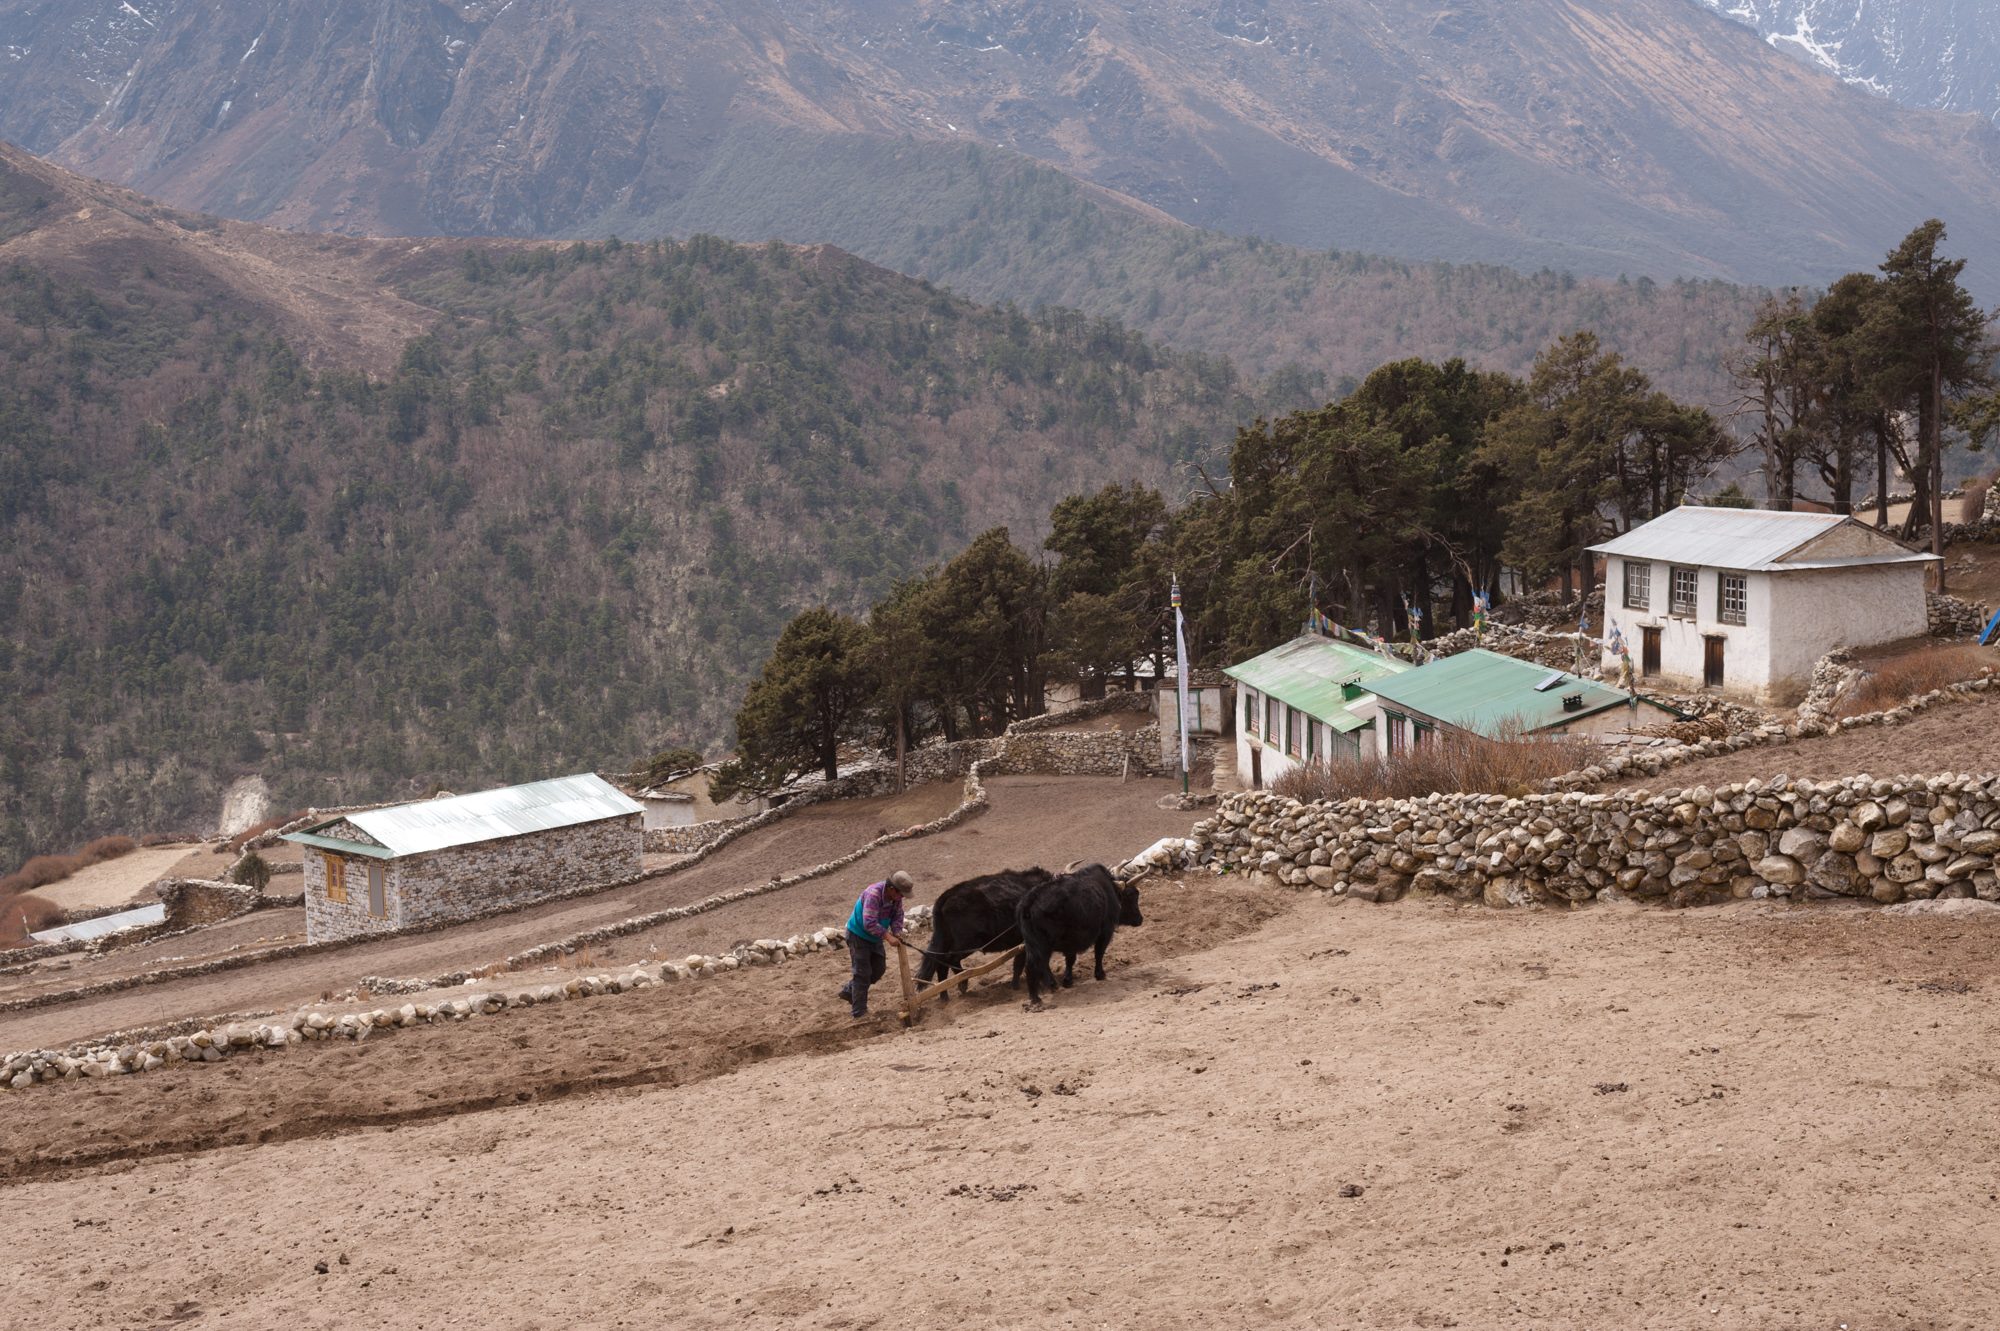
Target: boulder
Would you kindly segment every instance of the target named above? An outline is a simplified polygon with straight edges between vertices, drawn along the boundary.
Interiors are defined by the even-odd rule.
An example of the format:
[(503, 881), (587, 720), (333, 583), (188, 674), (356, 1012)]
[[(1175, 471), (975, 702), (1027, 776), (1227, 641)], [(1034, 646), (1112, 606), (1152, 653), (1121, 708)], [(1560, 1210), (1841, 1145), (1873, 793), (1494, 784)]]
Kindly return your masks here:
[(1829, 849), (1830, 843), (1828, 836), (1803, 826), (1790, 828), (1781, 835), (1777, 843), (1778, 853), (1796, 860), (1807, 865), (1817, 859)]
[(1774, 885), (1790, 887), (1802, 884), (1807, 879), (1804, 867), (1796, 860), (1782, 853), (1767, 856), (1755, 864), (1755, 871), (1760, 878)]

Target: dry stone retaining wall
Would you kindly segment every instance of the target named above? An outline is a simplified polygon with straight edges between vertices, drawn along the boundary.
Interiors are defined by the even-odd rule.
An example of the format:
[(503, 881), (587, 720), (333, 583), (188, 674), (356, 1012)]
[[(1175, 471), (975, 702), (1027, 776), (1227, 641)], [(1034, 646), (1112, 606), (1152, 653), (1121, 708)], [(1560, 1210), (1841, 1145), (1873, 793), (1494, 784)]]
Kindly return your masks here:
[(1960, 897), (2000, 900), (2000, 778), (1990, 774), (1796, 781), (1787, 778), (1672, 791), (1511, 797), (1456, 794), (1409, 800), (1303, 804), (1261, 792), (1232, 797), (1192, 831), (1186, 858), (1217, 872), (1244, 871), (1268, 875), (1285, 885), (1391, 901), (1411, 891), (1441, 893), (1498, 906), (1640, 899), (1687, 907), (1730, 898), (1851, 897), (1890, 903), (1913, 898)]
[[(133, 1074), (180, 1063), (212, 1063), (240, 1053), (289, 1049), (310, 1041), (337, 1039), (363, 1041), (381, 1037), (392, 1029), (464, 1020), (553, 1003), (710, 978), (736, 971), (774, 965), (817, 951), (845, 948), (845, 927), (835, 926), (783, 940), (763, 939), (747, 943), (722, 956), (705, 955), (539, 984), (511, 985), (498, 980), (473, 981), (481, 990), (455, 999), (341, 1013), (307, 1008), (277, 1021), (214, 1022), (186, 1034), (132, 1032), (59, 1050), (26, 1051), (0, 1056), (0, 1089), (20, 1090), (49, 1082)], [(910, 911), (912, 930), (928, 922), (928, 907)], [(376, 981), (380, 992), (392, 992), (398, 982)]]

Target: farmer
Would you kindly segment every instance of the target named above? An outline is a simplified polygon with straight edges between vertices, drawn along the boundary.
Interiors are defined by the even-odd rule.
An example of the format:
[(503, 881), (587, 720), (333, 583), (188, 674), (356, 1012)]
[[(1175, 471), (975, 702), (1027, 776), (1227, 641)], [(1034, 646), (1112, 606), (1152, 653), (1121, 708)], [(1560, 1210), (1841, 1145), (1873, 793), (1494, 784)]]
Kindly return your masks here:
[(887, 966), (885, 940), (903, 943), (904, 901), (913, 885), (910, 876), (899, 869), (883, 881), (870, 884), (858, 898), (846, 926), (851, 966), (851, 981), (840, 990), (840, 997), (849, 1001), (854, 1019), (867, 1015), (867, 990), (884, 975)]

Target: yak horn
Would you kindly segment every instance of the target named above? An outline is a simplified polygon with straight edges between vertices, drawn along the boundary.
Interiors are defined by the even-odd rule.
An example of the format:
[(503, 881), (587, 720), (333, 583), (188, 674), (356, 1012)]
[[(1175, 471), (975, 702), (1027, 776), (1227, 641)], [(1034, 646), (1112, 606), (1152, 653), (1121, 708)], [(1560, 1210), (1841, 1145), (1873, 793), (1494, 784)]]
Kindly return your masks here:
[(1063, 874), (1067, 875), (1075, 872), (1080, 866), (1084, 864), (1084, 861), (1079, 860), (1070, 862), (1064, 867)]

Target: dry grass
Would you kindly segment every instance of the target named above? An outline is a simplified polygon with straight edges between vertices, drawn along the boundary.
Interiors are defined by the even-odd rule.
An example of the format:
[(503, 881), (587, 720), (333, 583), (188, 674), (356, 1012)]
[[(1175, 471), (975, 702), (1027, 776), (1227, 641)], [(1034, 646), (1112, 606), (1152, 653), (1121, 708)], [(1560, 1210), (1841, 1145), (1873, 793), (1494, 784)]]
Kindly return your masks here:
[(1990, 652), (1970, 644), (1916, 652), (1881, 664), (1840, 700), (1836, 712), (1841, 718), (1894, 708), (1913, 696), (1977, 677), (1983, 668), (1992, 666), (1994, 659)]
[(13, 896), (61, 881), (89, 866), (122, 856), (135, 849), (137, 844), (131, 837), (109, 836), (94, 840), (74, 854), (36, 856), (26, 861), (18, 871), (0, 878), (0, 898)]
[(18, 947), (28, 942), (28, 934), (62, 923), (65, 913), (62, 909), (46, 899), (26, 893), (21, 893), (0, 901), (0, 948)]
[(1272, 783), (1273, 792), (1304, 801), (1335, 801), (1352, 798), (1393, 799), (1456, 792), (1520, 795), (1531, 792), (1543, 781), (1587, 765), (1599, 750), (1594, 741), (1564, 736), (1529, 738), (1513, 733), (1494, 740), (1460, 732), (1438, 734), (1422, 746), (1386, 760), (1364, 757), (1316, 762), (1284, 774)]

